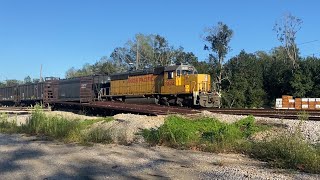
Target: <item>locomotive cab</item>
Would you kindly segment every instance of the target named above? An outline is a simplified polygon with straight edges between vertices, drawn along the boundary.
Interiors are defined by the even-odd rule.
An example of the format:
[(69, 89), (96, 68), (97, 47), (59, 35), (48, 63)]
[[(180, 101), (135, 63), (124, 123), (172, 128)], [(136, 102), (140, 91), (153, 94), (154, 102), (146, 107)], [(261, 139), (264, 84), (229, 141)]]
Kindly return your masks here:
[(184, 104), (191, 104), (195, 106), (210, 107), (220, 107), (220, 96), (216, 93), (212, 92), (211, 87), (211, 80), (210, 75), (206, 74), (198, 74), (198, 73), (194, 66), (181, 64), (176, 65), (165, 67), (164, 78), (164, 84), (161, 89), (161, 94), (164, 94), (177, 96), (177, 104), (181, 103)]

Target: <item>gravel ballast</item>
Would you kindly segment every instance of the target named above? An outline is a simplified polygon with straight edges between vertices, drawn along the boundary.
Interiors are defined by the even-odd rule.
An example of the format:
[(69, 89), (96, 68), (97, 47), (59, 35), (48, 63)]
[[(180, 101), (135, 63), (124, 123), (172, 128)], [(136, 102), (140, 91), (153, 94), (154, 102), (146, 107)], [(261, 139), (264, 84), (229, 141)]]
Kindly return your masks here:
[[(285, 128), (281, 130), (284, 132), (291, 133), (297, 132), (295, 131), (298, 130), (302, 133), (304, 139), (309, 142), (313, 144), (320, 143), (320, 121), (303, 121), (295, 120), (281, 119), (273, 118), (259, 117), (255, 117), (257, 123), (267, 124), (278, 127), (281, 127)], [(211, 117), (216, 118), (223, 122), (229, 123), (233, 123), (246, 117), (248, 116), (231, 115), (215, 113), (210, 112), (206, 111), (204, 111), (200, 114), (203, 116)]]

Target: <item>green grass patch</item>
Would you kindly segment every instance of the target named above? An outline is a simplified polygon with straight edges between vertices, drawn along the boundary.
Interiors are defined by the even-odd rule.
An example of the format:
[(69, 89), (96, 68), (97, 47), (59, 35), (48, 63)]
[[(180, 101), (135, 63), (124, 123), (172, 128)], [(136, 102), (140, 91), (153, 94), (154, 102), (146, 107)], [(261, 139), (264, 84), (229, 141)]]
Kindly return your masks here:
[(95, 127), (97, 128), (94, 128), (88, 132), (87, 133), (85, 137), (85, 142), (102, 143), (112, 143), (113, 141), (111, 135), (112, 132), (110, 130), (104, 129), (100, 127)]
[[(110, 142), (110, 139), (106, 138), (106, 133), (102, 136), (102, 130), (94, 131), (96, 130), (89, 130), (92, 125), (99, 122), (105, 123), (113, 120), (113, 118), (108, 117), (89, 120), (69, 119), (59, 116), (49, 116), (45, 114), (40, 106), (36, 106), (33, 111), (31, 117), (27, 120), (26, 124), (23, 124), (20, 126), (17, 125), (16, 121), (9, 121), (7, 115), (3, 114), (0, 117), (0, 132), (7, 133), (24, 133), (32, 135), (42, 135), (47, 136), (51, 138), (61, 140), (67, 142), (77, 142), (81, 143), (96, 142)], [(95, 134), (97, 136), (94, 138)]]
[(224, 151), (234, 151), (242, 140), (247, 138), (258, 131), (266, 127), (259, 126), (255, 124), (253, 115), (232, 124), (223, 123), (215, 119), (204, 117), (204, 118), (192, 120), (176, 116), (170, 116), (165, 122), (162, 126), (157, 129), (147, 129), (143, 130), (142, 134), (147, 141), (151, 144), (162, 144), (167, 145), (172, 147), (176, 147), (187, 148), (196, 146), (201, 149), (209, 151), (219, 152)]
[(272, 138), (271, 140), (255, 141), (250, 138), (254, 133), (266, 130), (270, 128), (269, 126), (256, 124), (253, 116), (250, 116), (234, 123), (230, 124), (224, 123), (212, 118), (203, 118), (194, 120), (175, 116), (171, 116), (166, 120), (164, 124), (157, 129), (146, 129), (142, 131), (142, 134), (147, 142), (148, 142), (152, 145), (164, 145), (177, 148), (194, 148), (205, 151), (216, 152), (232, 152), (243, 153), (255, 158), (268, 162), (272, 167), (286, 168), (299, 170), (311, 173), (320, 173), (320, 145), (312, 145), (302, 140), (301, 132), (299, 134), (299, 127), (296, 133)]
[(7, 133), (14, 133), (18, 131), (19, 131), (19, 126), (18, 128), (16, 119), (9, 121), (9, 115), (5, 113), (1, 113), (0, 116), (0, 132)]
[(270, 141), (253, 142), (249, 142), (245, 148), (245, 152), (252, 157), (268, 162), (272, 167), (295, 169), (306, 172), (313, 173), (320, 173), (320, 147), (316, 145), (312, 145), (302, 140), (300, 136), (294, 135), (282, 135), (273, 139)]

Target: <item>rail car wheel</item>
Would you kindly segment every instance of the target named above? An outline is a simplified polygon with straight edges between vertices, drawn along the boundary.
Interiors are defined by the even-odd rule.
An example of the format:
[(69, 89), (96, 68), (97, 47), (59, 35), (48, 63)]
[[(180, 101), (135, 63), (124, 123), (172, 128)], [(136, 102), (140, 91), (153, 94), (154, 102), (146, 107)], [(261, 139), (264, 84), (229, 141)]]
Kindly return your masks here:
[(155, 104), (160, 105), (160, 99), (161, 98), (157, 97), (155, 99)]
[(167, 97), (162, 97), (161, 100), (161, 104), (166, 106), (170, 106), (169, 102)]
[(177, 98), (176, 103), (178, 106), (183, 107), (183, 99), (181, 98)]

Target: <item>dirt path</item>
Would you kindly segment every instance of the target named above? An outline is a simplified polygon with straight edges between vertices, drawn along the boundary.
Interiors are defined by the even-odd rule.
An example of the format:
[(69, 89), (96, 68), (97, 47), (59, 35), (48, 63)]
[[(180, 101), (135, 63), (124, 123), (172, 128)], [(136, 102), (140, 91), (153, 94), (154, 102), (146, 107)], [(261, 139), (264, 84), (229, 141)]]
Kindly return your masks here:
[(319, 179), (320, 175), (311, 175), (293, 172), (289, 173), (287, 171), (271, 169), (267, 168), (264, 163), (247, 158), (240, 155), (228, 154), (214, 154), (201, 152), (177, 150), (163, 147), (145, 147), (142, 145), (122, 146), (118, 145), (96, 145), (91, 147), (47, 141), (42, 141), (35, 138), (37, 137), (27, 137), (20, 135), (8, 135), (0, 134), (0, 179), (108, 179), (106, 178), (115, 179)]

